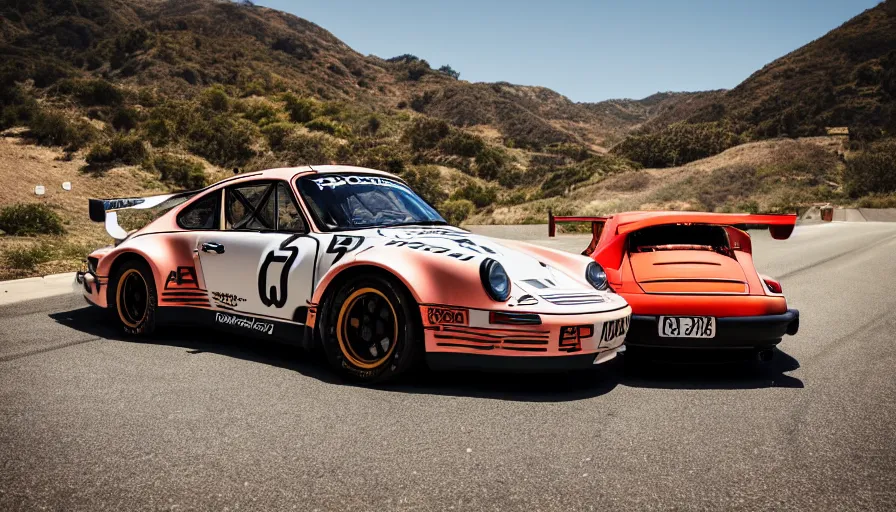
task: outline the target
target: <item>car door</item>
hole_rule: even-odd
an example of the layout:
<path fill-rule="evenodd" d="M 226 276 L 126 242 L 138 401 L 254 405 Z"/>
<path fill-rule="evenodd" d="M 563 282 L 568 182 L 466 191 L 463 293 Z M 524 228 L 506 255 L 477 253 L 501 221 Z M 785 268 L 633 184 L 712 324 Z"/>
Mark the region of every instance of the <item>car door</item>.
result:
<path fill-rule="evenodd" d="M 301 214 L 294 196 L 286 181 L 245 181 L 228 187 L 224 191 L 221 230 L 205 232 L 198 237 L 196 250 L 199 256 L 201 270 L 214 308 L 239 313 L 304 323 L 307 304 L 312 296 L 318 241 L 308 235 L 307 224 Z"/>

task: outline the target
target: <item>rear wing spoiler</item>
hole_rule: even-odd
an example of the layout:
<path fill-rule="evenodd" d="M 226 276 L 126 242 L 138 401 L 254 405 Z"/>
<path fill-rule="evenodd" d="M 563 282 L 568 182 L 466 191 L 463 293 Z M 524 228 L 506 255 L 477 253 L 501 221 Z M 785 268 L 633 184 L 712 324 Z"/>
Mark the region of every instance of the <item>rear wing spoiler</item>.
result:
<path fill-rule="evenodd" d="M 548 236 L 553 238 L 556 234 L 556 223 L 571 223 L 590 222 L 592 226 L 592 239 L 587 248 L 581 253 L 584 255 L 589 255 L 594 252 L 605 224 L 608 219 L 607 217 L 577 216 L 554 216 L 550 208 L 548 212 L 549 220 L 548 228 L 549 230 Z"/>
<path fill-rule="evenodd" d="M 127 239 L 128 233 L 118 224 L 117 211 L 129 209 L 148 209 L 156 207 L 170 200 L 187 197 L 195 192 L 192 191 L 135 198 L 97 199 L 89 199 L 89 216 L 91 221 L 104 223 L 107 233 L 117 241 Z"/>
<path fill-rule="evenodd" d="M 707 225 L 730 226 L 744 230 L 753 229 L 768 229 L 772 237 L 777 240 L 784 240 L 790 237 L 794 229 L 797 218 L 797 214 L 757 214 L 735 213 L 683 212 L 658 212 L 657 215 L 648 215 L 629 222 L 620 222 L 617 228 L 617 234 L 625 234 L 653 226 L 671 224 L 702 224 Z"/>
<path fill-rule="evenodd" d="M 617 214 L 616 234 L 622 235 L 653 226 L 672 224 L 703 224 L 735 227 L 742 230 L 755 229 L 768 229 L 772 237 L 777 240 L 788 239 L 794 230 L 797 214 L 750 214 L 694 212 L 658 212 L 625 213 Z M 589 255 L 594 252 L 604 228 L 610 217 L 584 216 L 555 216 L 548 210 L 548 235 L 553 238 L 556 234 L 556 224 L 561 223 L 572 223 L 591 222 L 592 241 L 582 254 Z"/>

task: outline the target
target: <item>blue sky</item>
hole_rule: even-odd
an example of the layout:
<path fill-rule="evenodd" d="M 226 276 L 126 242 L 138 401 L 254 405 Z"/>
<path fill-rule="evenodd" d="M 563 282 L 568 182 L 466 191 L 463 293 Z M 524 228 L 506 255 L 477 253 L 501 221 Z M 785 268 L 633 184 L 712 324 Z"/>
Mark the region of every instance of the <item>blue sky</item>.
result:
<path fill-rule="evenodd" d="M 547 1 L 465 0 L 443 1 L 361 0 L 256 0 L 256 4 L 283 10 L 319 24 L 359 52 L 387 58 L 407 52 L 428 60 L 434 68 L 449 63 L 466 80 L 548 86 L 575 101 L 598 101 L 611 98 L 641 98 L 659 91 L 692 91 L 734 87 L 765 64 L 821 36 L 866 9 L 877 5 L 879 0 L 618 0 L 614 1 L 556 0 Z"/>

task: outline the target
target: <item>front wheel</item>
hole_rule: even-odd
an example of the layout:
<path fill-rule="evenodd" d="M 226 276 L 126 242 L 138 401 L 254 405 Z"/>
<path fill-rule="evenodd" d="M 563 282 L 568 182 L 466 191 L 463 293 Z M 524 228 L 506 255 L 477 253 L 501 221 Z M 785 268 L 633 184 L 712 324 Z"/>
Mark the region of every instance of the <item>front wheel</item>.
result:
<path fill-rule="evenodd" d="M 419 316 L 416 304 L 404 288 L 393 279 L 378 276 L 363 278 L 343 285 L 323 304 L 320 324 L 322 348 L 329 363 L 344 376 L 354 381 L 364 383 L 376 383 L 392 379 L 415 365 L 421 352 L 422 337 Z"/>
<path fill-rule="evenodd" d="M 157 304 L 157 294 L 152 272 L 148 265 L 142 261 L 132 260 L 121 266 L 115 273 L 114 279 L 110 279 L 111 291 L 114 295 L 114 304 L 118 319 L 124 331 L 132 335 L 149 335 L 155 330 L 155 315 Z"/>

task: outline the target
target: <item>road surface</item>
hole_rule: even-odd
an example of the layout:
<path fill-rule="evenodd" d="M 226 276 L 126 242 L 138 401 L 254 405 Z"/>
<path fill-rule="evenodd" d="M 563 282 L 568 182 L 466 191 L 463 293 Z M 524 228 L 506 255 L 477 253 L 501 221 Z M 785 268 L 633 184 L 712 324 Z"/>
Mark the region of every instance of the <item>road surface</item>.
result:
<path fill-rule="evenodd" d="M 199 330 L 168 330 L 146 343 L 127 341 L 106 325 L 103 315 L 70 296 L 0 307 L 0 510 L 49 508 L 59 510 L 287 510 L 512 510 L 701 509 L 756 510 L 893 509 L 896 495 L 896 223 L 834 224 L 798 227 L 790 241 L 778 242 L 758 233 L 754 245 L 759 271 L 781 278 L 791 306 L 801 309 L 801 333 L 786 339 L 769 367 L 661 365 L 622 359 L 584 374 L 525 377 L 429 372 L 385 389 L 367 389 L 339 383 L 323 366 L 293 349 Z M 564 236 L 546 241 L 543 227 L 481 228 L 482 233 L 526 238 L 575 251 L 587 244 L 584 236 Z"/>

